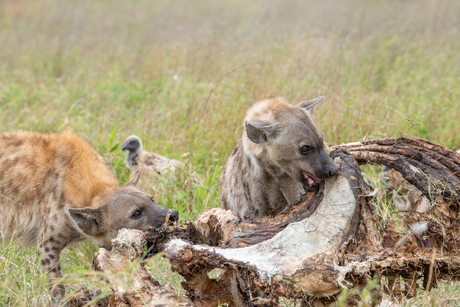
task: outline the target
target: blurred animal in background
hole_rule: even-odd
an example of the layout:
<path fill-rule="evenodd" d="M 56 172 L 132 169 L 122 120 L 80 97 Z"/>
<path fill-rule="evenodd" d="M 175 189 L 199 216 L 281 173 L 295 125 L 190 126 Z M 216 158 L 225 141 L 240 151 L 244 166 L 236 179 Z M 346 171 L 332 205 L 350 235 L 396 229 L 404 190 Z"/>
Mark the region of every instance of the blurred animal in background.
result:
<path fill-rule="evenodd" d="M 334 163 L 325 150 L 322 136 L 313 121 L 313 112 L 316 106 L 322 101 L 323 97 L 304 101 L 296 105 L 292 105 L 282 98 L 274 97 L 257 102 L 248 110 L 244 124 L 245 130 L 222 170 L 220 178 L 220 197 L 222 208 L 236 212 L 241 218 L 257 214 L 264 216 L 278 214 L 287 206 L 300 200 L 301 196 L 306 193 L 305 187 L 317 186 L 321 181 L 335 176 L 339 169 Z"/>
<path fill-rule="evenodd" d="M 180 175 L 185 175 L 185 185 L 189 182 L 196 183 L 201 183 L 202 181 L 200 177 L 191 166 L 180 161 L 163 156 L 159 154 L 143 150 L 143 144 L 141 139 L 137 135 L 132 135 L 127 138 L 122 146 L 122 151 L 127 151 L 126 158 L 126 162 L 130 170 L 130 176 L 133 176 L 139 169 L 141 172 L 141 179 L 138 184 L 138 186 L 141 190 L 146 191 L 151 187 L 155 188 L 155 183 L 157 183 L 162 176 L 171 176 L 177 179 Z"/>
<path fill-rule="evenodd" d="M 389 167 L 383 166 L 382 169 L 382 175 L 385 185 L 385 190 L 387 203 L 393 200 L 395 207 L 398 211 L 410 211 L 425 212 L 430 206 L 430 202 L 428 198 L 423 195 L 420 191 L 406 180 L 403 177 L 399 172 Z M 460 154 L 460 150 L 455 151 Z"/>

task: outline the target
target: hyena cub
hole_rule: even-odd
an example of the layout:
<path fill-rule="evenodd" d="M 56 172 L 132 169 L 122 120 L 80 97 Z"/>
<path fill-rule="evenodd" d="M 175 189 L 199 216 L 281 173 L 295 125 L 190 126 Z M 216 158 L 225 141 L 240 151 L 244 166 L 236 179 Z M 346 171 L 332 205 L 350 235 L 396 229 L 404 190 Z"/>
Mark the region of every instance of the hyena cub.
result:
<path fill-rule="evenodd" d="M 198 174 L 195 172 L 193 167 L 177 160 L 166 157 L 157 153 L 145 151 L 141 140 L 137 135 L 132 135 L 127 138 L 122 146 L 122 151 L 127 151 L 126 158 L 126 163 L 130 169 L 131 176 L 141 167 L 142 169 L 142 176 L 139 188 L 144 191 L 148 190 L 150 186 L 162 176 L 169 176 L 173 179 L 177 179 L 180 175 L 185 173 L 187 175 L 186 180 L 195 183 L 201 183 L 202 181 Z"/>
<path fill-rule="evenodd" d="M 178 216 L 177 210 L 169 210 L 155 203 L 152 197 L 133 187 L 138 178 L 135 177 L 122 188 L 107 162 L 82 138 L 72 131 L 65 131 L 58 134 L 46 134 L 34 132 L 18 131 L 0 134 L 0 229 L 2 236 L 9 240 L 14 236 L 23 241 L 26 246 L 38 246 L 44 267 L 49 273 L 50 278 L 58 278 L 62 276 L 59 261 L 61 251 L 69 244 L 89 238 L 100 246 L 109 248 L 113 239 L 121 228 L 132 228 L 146 231 L 149 226 L 159 227 L 168 213 L 177 220 Z M 63 288 L 55 288 L 51 294 L 62 299 Z"/>
<path fill-rule="evenodd" d="M 316 105 L 323 101 L 323 96 L 315 99 L 305 101 L 293 106 L 281 98 L 270 98 L 255 103 L 248 111 L 245 120 L 245 130 L 223 169 L 220 178 L 220 197 L 222 208 L 233 211 L 243 218 L 256 213 L 263 215 L 275 215 L 288 205 L 299 200 L 305 192 L 304 185 L 313 186 L 318 184 L 321 180 L 332 177 L 338 172 L 338 168 L 333 162 L 324 149 L 323 139 L 312 119 L 312 115 Z"/>

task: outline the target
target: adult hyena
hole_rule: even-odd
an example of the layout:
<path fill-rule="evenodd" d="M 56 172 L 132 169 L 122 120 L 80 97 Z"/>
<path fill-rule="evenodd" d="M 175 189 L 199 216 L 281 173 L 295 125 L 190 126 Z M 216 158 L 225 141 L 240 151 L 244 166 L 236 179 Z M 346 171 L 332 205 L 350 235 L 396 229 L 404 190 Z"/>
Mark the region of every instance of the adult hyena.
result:
<path fill-rule="evenodd" d="M 245 130 L 223 169 L 220 178 L 220 199 L 223 208 L 234 211 L 242 218 L 257 212 L 262 215 L 275 215 L 288 205 L 299 200 L 305 192 L 304 185 L 312 186 L 318 184 L 323 179 L 330 178 L 338 172 L 338 168 L 329 157 L 324 148 L 323 139 L 311 117 L 316 105 L 322 101 L 323 97 L 302 102 L 296 105 L 289 104 L 286 100 L 277 97 L 263 100 L 256 103 L 248 110 L 245 120 Z"/>
<path fill-rule="evenodd" d="M 69 244 L 89 238 L 102 247 L 111 247 L 111 239 L 116 238 L 119 228 L 129 228 L 147 230 L 149 226 L 159 227 L 168 213 L 178 219 L 177 211 L 164 208 L 155 203 L 152 197 L 133 187 L 137 178 L 133 178 L 125 187 L 121 187 L 116 177 L 105 160 L 82 138 L 72 131 L 66 131 L 56 134 L 49 134 L 21 131 L 0 134 L 0 230 L 7 240 L 14 236 L 23 241 L 26 246 L 38 246 L 42 260 L 42 264 L 52 278 L 62 277 L 59 259 L 61 250 Z M 62 298 L 63 288 L 56 288 L 52 292 L 58 299 Z"/>

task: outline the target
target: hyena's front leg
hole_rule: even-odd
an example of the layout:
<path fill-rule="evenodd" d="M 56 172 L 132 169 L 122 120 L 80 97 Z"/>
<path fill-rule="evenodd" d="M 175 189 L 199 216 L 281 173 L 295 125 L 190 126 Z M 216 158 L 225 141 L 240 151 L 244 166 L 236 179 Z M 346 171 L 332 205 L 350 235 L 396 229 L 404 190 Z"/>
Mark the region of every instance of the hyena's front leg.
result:
<path fill-rule="evenodd" d="M 51 281 L 55 281 L 58 282 L 62 277 L 60 262 L 60 254 L 62 250 L 65 246 L 65 242 L 62 242 L 62 238 L 58 238 L 58 234 L 54 233 L 44 233 L 40 238 L 38 244 L 38 248 L 40 252 L 41 256 L 41 262 Z M 63 285 L 55 285 L 54 283 L 51 289 L 50 295 L 53 301 L 53 306 L 59 303 L 59 301 L 63 299 L 65 295 L 65 289 Z"/>

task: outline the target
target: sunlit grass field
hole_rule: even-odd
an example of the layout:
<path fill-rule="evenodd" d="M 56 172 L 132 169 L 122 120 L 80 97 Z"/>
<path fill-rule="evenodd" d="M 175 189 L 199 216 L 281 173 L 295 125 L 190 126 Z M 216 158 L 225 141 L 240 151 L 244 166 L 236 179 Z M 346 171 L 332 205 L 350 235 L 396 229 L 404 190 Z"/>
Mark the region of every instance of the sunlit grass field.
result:
<path fill-rule="evenodd" d="M 204 210 L 218 206 L 218 179 L 221 168 L 241 133 L 245 111 L 255 100 L 274 95 L 283 96 L 294 103 L 324 94 L 326 100 L 316 109 L 315 120 L 326 141 L 331 144 L 383 137 L 414 136 L 425 138 L 451 148 L 460 148 L 460 2 L 455 0 L 397 0 L 266 1 L 142 0 L 126 1 L 116 0 L 82 1 L 60 0 L 0 0 L 0 131 L 24 129 L 54 132 L 72 127 L 109 160 L 122 184 L 128 180 L 129 173 L 121 151 L 110 151 L 129 135 L 136 134 L 142 138 L 145 149 L 190 163 L 204 179 L 203 184 L 186 185 L 184 178 L 173 180 L 166 178 L 152 186 L 152 193 L 159 204 L 180 210 L 182 220 L 193 220 Z M 20 242 L 1 242 L 0 249 L 0 306 L 37 306 L 48 288 L 36 249 L 22 249 Z M 96 247 L 87 242 L 67 248 L 61 256 L 66 281 L 74 292 L 83 286 L 108 290 L 108 285 L 90 269 Z M 447 282 L 427 296 L 422 292 L 419 300 L 404 302 L 405 306 L 459 306 L 460 286 Z M 171 273 L 166 260 L 158 257 L 150 260 L 153 274 L 161 282 L 179 288 L 180 277 Z M 377 179 L 379 169 L 367 168 L 367 173 Z"/>

